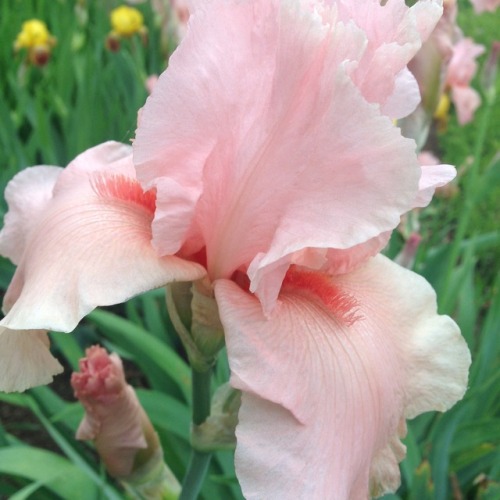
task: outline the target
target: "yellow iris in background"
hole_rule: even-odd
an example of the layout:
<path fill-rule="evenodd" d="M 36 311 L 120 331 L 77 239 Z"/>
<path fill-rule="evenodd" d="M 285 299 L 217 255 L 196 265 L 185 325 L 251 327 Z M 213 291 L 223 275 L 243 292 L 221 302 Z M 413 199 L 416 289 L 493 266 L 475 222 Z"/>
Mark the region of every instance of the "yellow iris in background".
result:
<path fill-rule="evenodd" d="M 137 9 L 123 5 L 112 10 L 110 14 L 110 18 L 112 30 L 108 35 L 106 40 L 106 44 L 109 50 L 114 51 L 118 51 L 120 48 L 120 42 L 122 38 L 130 38 L 136 34 L 140 36 L 144 45 L 147 45 L 147 39 L 148 31 L 144 24 L 144 18 L 141 12 Z"/>
<path fill-rule="evenodd" d="M 17 36 L 14 45 L 14 50 L 18 51 L 22 49 L 27 49 L 29 58 L 31 62 L 37 65 L 44 65 L 50 57 L 51 49 L 55 44 L 56 40 L 50 33 L 45 23 L 37 19 L 30 19 L 22 24 L 21 32 Z"/>
<path fill-rule="evenodd" d="M 126 6 L 121 6 L 111 11 L 111 16 L 112 33 L 124 37 L 129 37 L 137 33 L 139 34 L 143 34 L 145 29 L 144 24 L 144 19 L 142 13 L 138 10 L 134 8 Z"/>

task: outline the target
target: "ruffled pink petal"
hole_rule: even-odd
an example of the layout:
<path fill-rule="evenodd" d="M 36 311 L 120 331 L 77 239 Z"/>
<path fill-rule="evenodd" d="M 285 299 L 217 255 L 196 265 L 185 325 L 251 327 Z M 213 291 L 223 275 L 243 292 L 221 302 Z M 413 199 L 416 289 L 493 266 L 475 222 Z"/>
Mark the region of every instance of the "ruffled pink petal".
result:
<path fill-rule="evenodd" d="M 257 255 L 260 266 L 273 266 L 285 256 L 309 247 L 346 249 L 373 238 L 397 226 L 401 214 L 410 209 L 416 192 L 419 175 L 413 142 L 404 140 L 390 121 L 364 99 L 348 77 L 366 49 L 366 35 L 352 23 L 338 23 L 333 12 L 322 17 L 310 10 L 308 1 L 292 5 L 286 2 L 261 0 L 254 2 L 216 1 L 197 6 L 190 20 L 190 29 L 143 110 L 134 148 L 138 177 L 146 187 L 156 184 L 159 194 L 153 231 L 155 246 L 161 254 L 196 252 L 206 245 L 208 271 L 212 278 L 229 277 L 236 270 L 248 266 Z M 170 188 L 161 188 L 167 178 Z"/>
<path fill-rule="evenodd" d="M 5 198 L 9 206 L 9 210 L 4 219 L 4 226 L 0 232 L 0 254 L 8 258 L 17 265 L 26 245 L 26 237 L 37 224 L 38 219 L 37 215 L 43 212 L 51 198 L 54 186 L 63 169 L 59 167 L 49 166 L 38 166 L 23 170 L 10 181 L 5 191 Z"/>
<path fill-rule="evenodd" d="M 377 254 L 387 245 L 391 235 L 391 231 L 387 231 L 367 241 L 347 249 L 331 249 L 309 248 L 287 255 L 270 265 L 260 267 L 260 262 L 264 255 L 260 255 L 255 258 L 248 270 L 248 275 L 252 277 L 250 289 L 259 299 L 266 314 L 270 313 L 274 307 L 281 288 L 282 283 L 287 271 L 291 264 L 301 265 L 310 269 L 321 270 L 333 275 L 346 273 L 352 271 Z"/>
<path fill-rule="evenodd" d="M 236 469 L 245 498 L 334 498 L 339 500 L 368 497 L 369 487 L 377 494 L 396 488 L 399 478 L 397 464 L 404 454 L 398 436 L 404 433 L 404 419 L 429 410 L 445 410 L 462 397 L 465 391 L 470 355 L 456 325 L 449 317 L 436 315 L 435 293 L 423 278 L 398 266 L 382 256 L 377 256 L 357 271 L 332 278 L 317 272 L 293 269 L 287 274 L 277 307 L 267 320 L 258 301 L 231 282 L 223 280 L 216 283 L 215 292 L 226 337 L 233 386 L 243 391 L 237 434 Z"/>
<path fill-rule="evenodd" d="M 46 332 L 42 330 L 30 330 L 14 331 L 4 327 L 0 327 L 0 391 L 7 392 L 21 392 L 32 387 L 52 382 L 53 376 L 62 372 L 63 368 L 50 352 L 49 347 L 49 340 Z"/>
<path fill-rule="evenodd" d="M 116 157 L 117 148 L 102 146 L 89 151 L 67 167 L 58 180 L 53 197 L 37 217 L 37 224 L 26 237 L 26 247 L 4 301 L 4 308 L 7 313 L 1 324 L 14 329 L 42 328 L 63 331 L 71 331 L 83 316 L 99 305 L 109 305 L 122 302 L 137 294 L 173 281 L 189 281 L 203 277 L 204 271 L 201 266 L 173 257 L 159 258 L 151 245 L 151 222 L 154 216 L 155 192 L 144 192 L 135 178 L 125 175 L 133 171 L 131 155 Z M 106 170 L 106 161 L 110 161 L 110 172 Z"/>
<path fill-rule="evenodd" d="M 442 7 L 438 1 L 421 1 L 411 8 L 406 7 L 404 1 L 388 1 L 383 6 L 379 0 L 361 0 L 350 2 L 335 2 L 329 1 L 338 6 L 340 18 L 346 22 L 354 22 L 367 34 L 368 46 L 360 62 L 353 75 L 354 80 L 367 100 L 385 106 L 393 118 L 404 117 L 410 105 L 401 99 L 395 99 L 395 95 L 402 95 L 402 89 L 397 87 L 403 82 L 398 82 L 401 73 L 420 48 L 423 42 L 429 36 L 442 14 Z M 412 84 L 412 98 L 414 89 Z"/>
<path fill-rule="evenodd" d="M 399 119 L 410 115 L 417 107 L 421 100 L 419 86 L 416 79 L 409 70 L 405 68 L 396 76 L 394 89 L 392 94 L 386 100 L 382 107 L 382 113 L 394 119 Z"/>
<path fill-rule="evenodd" d="M 442 164 L 436 165 L 422 165 L 422 173 L 419 184 L 419 191 L 414 204 L 415 207 L 426 207 L 430 202 L 436 189 L 445 185 L 455 178 L 456 174 L 456 169 L 451 165 Z"/>
<path fill-rule="evenodd" d="M 103 173 L 110 175 L 114 174 L 129 177 L 135 179 L 136 176 L 134 166 L 131 160 L 132 150 L 132 146 L 113 141 L 108 141 L 85 151 L 72 160 L 68 166 L 64 169 L 62 174 L 54 187 L 54 194 L 63 193 L 75 187 L 88 183 L 89 178 L 97 175 Z"/>

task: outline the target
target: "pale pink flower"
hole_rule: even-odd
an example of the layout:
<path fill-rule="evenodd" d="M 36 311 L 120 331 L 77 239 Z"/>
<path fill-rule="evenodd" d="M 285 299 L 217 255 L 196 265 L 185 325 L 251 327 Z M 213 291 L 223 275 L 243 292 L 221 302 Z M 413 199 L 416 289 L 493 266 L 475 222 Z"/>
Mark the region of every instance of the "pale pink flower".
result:
<path fill-rule="evenodd" d="M 500 0 L 470 0 L 473 5 L 474 9 L 476 13 L 480 13 L 486 11 L 492 12 L 496 10 L 500 5 Z"/>
<path fill-rule="evenodd" d="M 176 30 L 177 40 L 180 41 L 184 38 L 187 30 L 187 26 L 190 15 L 189 10 L 189 0 L 170 0 L 170 5 L 171 11 L 173 15 L 173 22 L 175 30 Z"/>
<path fill-rule="evenodd" d="M 481 102 L 479 94 L 469 85 L 477 70 L 477 65 L 476 58 L 484 52 L 484 46 L 475 43 L 469 38 L 463 38 L 454 45 L 451 59 L 447 69 L 446 78 L 446 85 L 451 88 L 451 95 L 457 111 L 459 124 L 465 124 L 471 121 L 475 111 L 479 106 Z"/>
<path fill-rule="evenodd" d="M 409 68 L 417 79 L 422 97 L 422 102 L 413 114 L 399 123 L 405 136 L 414 138 L 420 148 L 424 146 L 427 139 L 431 124 L 439 105 L 440 100 L 444 93 L 449 93 L 456 109 L 459 123 L 464 124 L 470 122 L 481 101 L 479 94 L 469 85 L 477 70 L 477 65 L 475 58 L 484 51 L 484 47 L 476 44 L 470 39 L 464 37 L 457 24 L 457 5 L 456 0 L 447 0 L 444 4 L 444 12 L 442 17 L 431 35 L 411 62 Z"/>
<path fill-rule="evenodd" d="M 456 23 L 457 13 L 456 0 L 446 0 L 443 6 L 443 14 L 432 33 L 409 63 L 409 69 L 417 80 L 422 100 L 414 112 L 404 119 L 398 122 L 405 136 L 412 138 L 417 142 L 418 149 L 424 147 L 428 137 L 433 117 L 445 88 L 446 67 L 452 55 L 454 40 L 462 35 Z"/>
<path fill-rule="evenodd" d="M 454 175 L 450 166 L 437 166 L 431 174 L 418 164 L 414 142 L 401 136 L 391 119 L 409 111 L 403 96 L 415 85 L 405 67 L 434 26 L 440 12 L 437 2 L 423 1 L 408 9 L 402 0 L 380 6 L 378 0 L 321 4 L 304 0 L 191 1 L 188 31 L 145 105 L 134 144 L 134 171 L 128 152 L 111 143 L 84 153 L 59 176 L 52 195 L 17 249 L 18 268 L 6 298 L 10 310 L 2 323 L 10 328 L 51 328 L 70 331 L 84 314 L 97 305 L 118 302 L 144 290 L 174 280 L 206 279 L 212 285 L 227 343 L 233 386 L 243 391 L 237 434 L 236 469 L 246 498 L 362 498 L 396 488 L 399 481 L 398 463 L 405 454 L 398 437 L 404 434 L 405 420 L 427 410 L 446 410 L 464 394 L 470 356 L 456 325 L 449 317 L 437 315 L 434 293 L 424 279 L 377 254 L 406 211 L 428 203 L 437 182 Z M 26 220 L 16 208 L 5 231 L 7 241 L 17 220 Z M 43 283 L 52 285 L 42 293 Z"/>

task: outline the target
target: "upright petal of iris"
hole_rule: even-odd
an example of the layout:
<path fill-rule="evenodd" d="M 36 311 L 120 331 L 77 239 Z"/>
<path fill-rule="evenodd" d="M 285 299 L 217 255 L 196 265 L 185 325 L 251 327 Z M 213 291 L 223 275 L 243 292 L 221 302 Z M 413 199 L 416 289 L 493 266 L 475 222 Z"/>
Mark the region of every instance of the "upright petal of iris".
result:
<path fill-rule="evenodd" d="M 205 252 L 208 273 L 212 279 L 229 278 L 237 269 L 249 273 L 251 289 L 272 307 L 283 275 L 299 253 L 309 248 L 343 250 L 368 244 L 369 250 L 356 253 L 362 260 L 375 253 L 385 244 L 385 235 L 399 223 L 400 216 L 414 206 L 421 172 L 416 157 L 414 141 L 404 139 L 377 103 L 370 103 L 357 84 L 356 72 L 366 63 L 365 58 L 374 27 L 365 28 L 335 4 L 311 10 L 311 2 L 254 1 L 194 2 L 188 32 L 144 107 L 134 146 L 134 156 L 138 177 L 145 189 L 157 187 L 157 209 L 153 223 L 153 243 L 161 255 L 177 254 L 190 258 Z M 413 23 L 412 40 L 417 51 L 419 33 L 428 34 L 413 11 L 409 12 L 402 2 L 390 2 L 400 5 L 401 26 Z M 396 65 L 398 74 L 411 54 L 405 51 Z M 378 41 L 371 52 L 378 53 L 376 47 L 390 45 Z M 424 2 L 434 8 L 436 2 Z"/>

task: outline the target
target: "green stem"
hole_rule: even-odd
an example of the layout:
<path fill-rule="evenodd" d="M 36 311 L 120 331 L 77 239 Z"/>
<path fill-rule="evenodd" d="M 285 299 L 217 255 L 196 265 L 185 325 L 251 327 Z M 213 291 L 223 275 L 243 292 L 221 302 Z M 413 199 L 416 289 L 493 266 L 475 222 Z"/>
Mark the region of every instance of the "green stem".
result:
<path fill-rule="evenodd" d="M 183 481 L 181 494 L 178 500 L 196 500 L 200 491 L 209 466 L 212 454 L 193 449 L 191 455 L 186 474 Z M 210 414 L 210 408 L 211 396 L 210 392 L 211 376 L 212 370 L 200 371 L 193 369 L 192 374 L 193 414 L 192 420 L 194 426 L 200 425 L 207 419 Z"/>
<path fill-rule="evenodd" d="M 487 105 L 482 118 L 476 140 L 474 151 L 474 160 L 469 173 L 467 180 L 464 184 L 464 204 L 458 219 L 458 223 L 451 248 L 449 258 L 446 263 L 441 304 L 441 308 L 444 313 L 451 313 L 452 303 L 455 291 L 451 286 L 451 282 L 461 251 L 461 246 L 470 222 L 471 217 L 477 197 L 477 186 L 480 179 L 480 165 L 487 132 L 495 99 L 493 98 L 487 100 Z"/>
<path fill-rule="evenodd" d="M 196 500 L 200 491 L 210 463 L 211 453 L 204 453 L 193 450 L 191 456 L 187 471 L 183 481 L 182 490 L 178 500 Z"/>
<path fill-rule="evenodd" d="M 192 384 L 193 406 L 193 425 L 201 425 L 207 418 L 210 414 L 211 395 L 210 390 L 211 378 L 212 370 L 200 371 L 193 369 L 192 372 Z"/>

